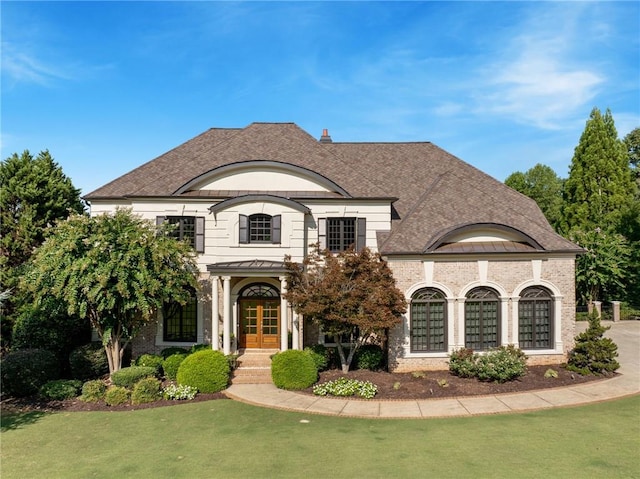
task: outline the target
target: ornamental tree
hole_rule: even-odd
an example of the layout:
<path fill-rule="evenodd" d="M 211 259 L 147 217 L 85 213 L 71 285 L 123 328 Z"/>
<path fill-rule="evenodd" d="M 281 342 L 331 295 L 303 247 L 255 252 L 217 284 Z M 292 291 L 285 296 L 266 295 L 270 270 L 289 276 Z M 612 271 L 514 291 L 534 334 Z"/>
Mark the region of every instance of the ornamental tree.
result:
<path fill-rule="evenodd" d="M 355 353 L 362 345 L 374 340 L 385 340 L 387 330 L 399 324 L 402 316 L 406 311 L 406 301 L 403 294 L 397 288 L 390 269 L 380 255 L 365 248 L 359 252 L 350 249 L 334 255 L 328 250 L 320 251 L 317 245 L 301 264 L 292 262 L 289 256 L 285 257 L 288 284 L 287 291 L 284 296 L 296 311 L 320 326 L 324 333 L 335 338 L 343 373 L 348 372 Z"/>
<path fill-rule="evenodd" d="M 190 245 L 163 234 L 168 227 L 159 227 L 132 214 L 130 210 L 118 209 L 115 213 L 91 217 L 76 215 L 57 224 L 33 256 L 23 280 L 23 286 L 33 294 L 36 305 L 45 305 L 49 297 L 63 301 L 69 315 L 77 315 L 88 320 L 100 337 L 105 348 L 111 373 L 120 369 L 125 348 L 145 324 L 155 320 L 155 313 L 165 302 L 172 301 L 184 304 L 190 299 L 190 288 L 197 288 L 197 269 L 194 252 Z"/>

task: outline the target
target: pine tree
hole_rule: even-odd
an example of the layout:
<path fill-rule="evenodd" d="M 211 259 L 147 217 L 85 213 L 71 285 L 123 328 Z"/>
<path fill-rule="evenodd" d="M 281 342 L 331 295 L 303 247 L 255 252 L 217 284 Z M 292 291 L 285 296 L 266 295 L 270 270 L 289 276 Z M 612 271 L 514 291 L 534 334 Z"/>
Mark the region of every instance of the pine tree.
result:
<path fill-rule="evenodd" d="M 617 346 L 610 338 L 604 338 L 604 333 L 611 328 L 602 326 L 597 312 L 595 311 L 589 315 L 589 326 L 586 331 L 576 336 L 574 349 L 569 354 L 567 369 L 573 371 L 577 372 L 582 375 L 597 374 L 606 374 L 615 372 L 620 366 L 619 362 L 615 359 L 618 355 Z"/>
<path fill-rule="evenodd" d="M 635 188 L 624 143 L 619 140 L 612 115 L 609 109 L 603 116 L 598 108 L 594 108 L 574 152 L 569 175 L 565 183 L 564 194 L 565 201 L 564 210 L 564 228 L 566 233 L 575 230 L 589 231 L 596 228 L 617 230 L 620 225 L 622 216 L 630 207 L 634 197 Z"/>

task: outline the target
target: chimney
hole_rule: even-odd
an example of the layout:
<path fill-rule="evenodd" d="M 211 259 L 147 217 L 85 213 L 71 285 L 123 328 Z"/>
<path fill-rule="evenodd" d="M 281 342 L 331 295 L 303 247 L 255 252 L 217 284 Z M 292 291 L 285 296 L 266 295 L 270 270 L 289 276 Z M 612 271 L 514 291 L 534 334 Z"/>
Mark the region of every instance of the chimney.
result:
<path fill-rule="evenodd" d="M 319 141 L 322 143 L 332 143 L 332 140 L 328 133 L 328 129 L 323 129 L 322 135 Z"/>

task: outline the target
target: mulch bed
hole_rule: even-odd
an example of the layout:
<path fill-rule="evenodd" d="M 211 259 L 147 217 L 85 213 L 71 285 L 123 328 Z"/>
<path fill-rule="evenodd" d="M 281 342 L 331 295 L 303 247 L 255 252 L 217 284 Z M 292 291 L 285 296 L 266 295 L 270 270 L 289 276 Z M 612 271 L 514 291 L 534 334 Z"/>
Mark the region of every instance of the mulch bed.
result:
<path fill-rule="evenodd" d="M 615 376 L 583 376 L 566 370 L 560 365 L 547 365 L 545 366 L 530 366 L 526 375 L 516 380 L 501 384 L 493 382 L 483 382 L 473 379 L 460 378 L 452 375 L 447 371 L 434 371 L 426 372 L 424 377 L 416 377 L 410 373 L 393 373 L 358 370 L 349 372 L 347 377 L 365 381 L 370 381 L 379 387 L 375 400 L 397 400 L 442 398 L 512 393 L 569 386 L 606 379 Z M 113 412 L 138 410 L 150 408 L 170 406 L 206 401 L 227 399 L 223 392 L 211 394 L 199 394 L 192 400 L 161 400 L 151 403 L 136 405 L 127 404 L 116 406 L 108 406 L 104 402 L 88 403 L 75 399 L 60 401 L 43 401 L 36 398 L 4 398 L 0 403 L 3 412 L 26 412 L 35 411 L 44 412 L 109 411 Z M 320 373 L 319 383 L 336 379 L 344 375 L 338 370 L 328 370 Z M 545 378 L 544 374 L 550 367 L 558 373 L 558 378 Z M 313 394 L 312 387 L 299 392 L 305 394 Z"/>

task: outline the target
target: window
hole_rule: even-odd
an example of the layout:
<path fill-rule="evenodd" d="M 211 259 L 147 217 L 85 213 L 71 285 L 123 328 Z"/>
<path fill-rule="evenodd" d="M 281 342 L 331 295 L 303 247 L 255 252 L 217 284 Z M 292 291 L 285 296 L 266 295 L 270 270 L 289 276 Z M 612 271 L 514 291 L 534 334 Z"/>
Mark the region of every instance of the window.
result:
<path fill-rule="evenodd" d="M 344 251 L 353 246 L 358 252 L 365 247 L 366 239 L 366 218 L 320 218 L 318 221 L 319 243 L 321 250 L 326 248 L 333 252 L 337 252 Z"/>
<path fill-rule="evenodd" d="M 174 302 L 165 304 L 163 308 L 163 340 L 166 342 L 189 342 L 193 343 L 197 342 L 197 299 L 195 291 L 191 291 L 191 300 L 184 305 Z"/>
<path fill-rule="evenodd" d="M 242 215 L 239 216 L 239 242 L 243 244 L 252 243 L 266 243 L 279 244 L 281 241 L 281 215 L 272 216 L 265 214 L 255 214 L 250 216 Z"/>
<path fill-rule="evenodd" d="M 547 289 L 540 287 L 531 287 L 524 290 L 518 303 L 519 325 L 519 346 L 523 349 L 551 349 L 553 340 L 553 311 L 551 295 Z"/>
<path fill-rule="evenodd" d="M 432 288 L 426 288 L 418 291 L 412 296 L 410 306 L 410 343 L 411 352 L 435 352 L 446 351 L 447 343 L 447 337 L 446 335 L 447 327 L 446 301 L 444 293 Z"/>
<path fill-rule="evenodd" d="M 494 290 L 482 287 L 471 290 L 467 296 L 465 303 L 465 347 L 481 351 L 500 346 L 500 308 L 498 295 Z"/>
<path fill-rule="evenodd" d="M 197 252 L 202 253 L 204 252 L 204 217 L 184 216 L 158 216 L 156 219 L 156 224 L 159 225 L 166 222 L 172 225 L 175 225 L 175 229 L 171 231 L 170 235 L 176 239 L 183 240 L 189 243 Z"/>

